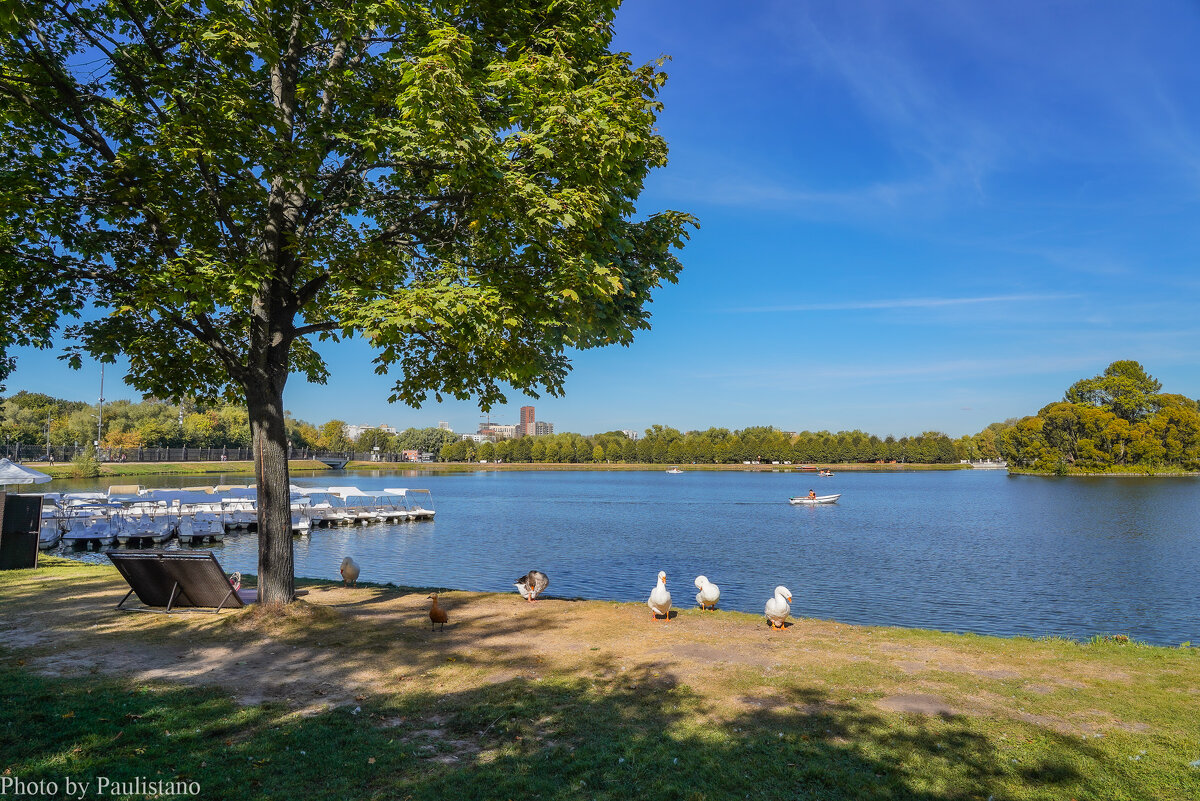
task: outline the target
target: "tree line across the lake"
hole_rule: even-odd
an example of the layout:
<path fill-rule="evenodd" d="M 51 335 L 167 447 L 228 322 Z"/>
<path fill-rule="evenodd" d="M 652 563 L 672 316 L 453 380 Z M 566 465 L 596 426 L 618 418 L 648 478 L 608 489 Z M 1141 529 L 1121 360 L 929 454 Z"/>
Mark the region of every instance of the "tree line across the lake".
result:
<path fill-rule="evenodd" d="M 104 404 L 101 448 L 109 450 L 145 448 L 252 448 L 252 436 L 246 407 L 234 404 L 172 403 L 152 399 L 139 402 L 121 400 Z M 86 446 L 97 439 L 100 409 L 98 405 L 55 398 L 41 393 L 19 392 L 0 400 L 0 442 L 9 450 L 19 442 L 25 452 L 34 455 L 48 444 L 56 449 Z M 320 451 L 370 451 L 377 445 L 381 451 L 396 452 L 407 450 L 438 453 L 445 444 L 458 440 L 458 435 L 435 428 L 421 429 L 411 428 L 392 436 L 378 429 L 367 430 L 354 440 L 346 437 L 344 421 L 332 420 L 319 426 L 290 417 L 286 418 L 287 437 L 293 448 Z"/>
<path fill-rule="evenodd" d="M 590 435 L 568 433 L 477 443 L 437 428 L 410 428 L 393 435 L 379 429 L 368 429 L 352 440 L 345 435 L 345 421 L 333 420 L 317 425 L 287 417 L 288 438 L 294 448 L 321 451 L 398 453 L 409 449 L 431 454 L 443 461 L 499 460 L 508 462 L 739 463 L 743 461 L 847 462 L 880 461 L 951 463 L 961 458 L 957 444 L 945 434 L 931 431 L 916 437 L 878 437 L 860 431 L 790 433 L 771 427 L 753 427 L 737 430 L 718 428 L 686 432 L 655 424 L 636 440 L 619 431 Z M 121 400 L 104 405 L 102 447 L 110 450 L 139 448 L 251 448 L 250 428 L 245 408 L 235 405 L 176 404 L 155 400 L 136 402 Z M 32 456 L 47 444 L 59 448 L 85 445 L 97 439 L 98 405 L 60 399 L 39 393 L 19 392 L 0 402 L 0 440 L 9 447 L 18 442 Z"/>
<path fill-rule="evenodd" d="M 1061 401 L 1048 405 L 1036 415 L 992 424 L 977 434 L 956 439 L 934 431 L 911 437 L 881 437 L 860 431 L 787 432 L 774 427 L 720 428 L 686 432 L 656 424 L 636 440 L 619 431 L 590 435 L 569 433 L 478 443 L 437 428 L 410 428 L 395 435 L 373 428 L 350 440 L 340 419 L 317 425 L 287 417 L 287 434 L 293 448 L 318 451 L 399 453 L 408 449 L 432 454 L 440 461 L 490 461 L 544 463 L 738 463 L 749 461 L 812 463 L 890 462 L 948 464 L 963 460 L 1006 459 L 1012 466 L 1044 472 L 1097 471 L 1112 469 L 1200 469 L 1200 411 L 1195 400 L 1161 392 L 1161 385 L 1136 362 L 1119 360 L 1108 367 L 1103 374 L 1074 383 Z M 235 405 L 178 404 L 148 399 L 140 403 L 118 401 L 105 405 L 103 447 L 108 449 L 155 448 L 250 448 L 250 428 L 245 408 Z M 21 391 L 0 402 L 0 439 L 9 448 L 19 442 L 31 456 L 47 443 L 59 449 L 95 440 L 98 406 Z"/>

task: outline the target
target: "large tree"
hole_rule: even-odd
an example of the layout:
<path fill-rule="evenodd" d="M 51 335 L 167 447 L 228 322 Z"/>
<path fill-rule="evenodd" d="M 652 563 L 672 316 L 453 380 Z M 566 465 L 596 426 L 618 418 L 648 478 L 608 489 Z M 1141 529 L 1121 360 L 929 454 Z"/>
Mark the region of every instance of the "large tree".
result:
<path fill-rule="evenodd" d="M 1155 412 L 1158 407 L 1158 394 L 1162 387 L 1161 383 L 1148 374 L 1140 363 L 1130 360 L 1120 360 L 1110 364 L 1101 375 L 1078 381 L 1066 391 L 1064 398 L 1067 403 L 1085 404 L 1111 410 L 1117 416 L 1130 422 L 1135 422 Z"/>
<path fill-rule="evenodd" d="M 666 163 L 667 146 L 654 127 L 664 75 L 657 64 L 638 66 L 610 48 L 617 0 L 344 0 L 178 0 L 17 0 L 0 11 L 0 267 L 5 285 L 55 302 L 43 307 L 83 312 L 82 322 L 67 330 L 73 359 L 129 357 L 129 384 L 156 397 L 243 398 L 249 412 L 259 489 L 260 601 L 278 604 L 294 597 L 283 392 L 292 372 L 319 383 L 328 373 L 310 338 L 361 335 L 377 349 L 377 371 L 399 368 L 391 399 L 419 405 L 429 394 L 476 398 L 485 407 L 504 400 L 504 387 L 559 394 L 569 367 L 568 350 L 630 342 L 635 331 L 648 327 L 650 292 L 681 269 L 674 254 L 694 220 L 682 212 L 639 213 L 634 205 L 649 169 Z M 0 344 L 23 340 L 6 331 Z"/>

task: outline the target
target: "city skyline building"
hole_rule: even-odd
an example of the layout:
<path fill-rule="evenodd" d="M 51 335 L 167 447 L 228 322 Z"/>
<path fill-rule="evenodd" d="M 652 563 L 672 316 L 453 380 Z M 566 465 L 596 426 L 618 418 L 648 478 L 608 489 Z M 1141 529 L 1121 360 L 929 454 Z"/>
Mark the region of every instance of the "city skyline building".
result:
<path fill-rule="evenodd" d="M 531 436 L 535 434 L 535 411 L 534 406 L 529 405 L 520 407 L 520 432 L 522 435 Z"/>
<path fill-rule="evenodd" d="M 512 439 L 518 437 L 518 426 L 514 424 L 493 424 L 487 427 L 487 432 L 480 431 L 487 434 L 489 432 L 498 438 L 503 439 Z"/>
<path fill-rule="evenodd" d="M 343 429 L 344 435 L 351 440 L 355 440 L 365 432 L 369 430 L 379 430 L 390 435 L 394 435 L 398 433 L 398 429 L 388 424 L 384 423 L 376 426 L 361 424 L 344 424 Z"/>

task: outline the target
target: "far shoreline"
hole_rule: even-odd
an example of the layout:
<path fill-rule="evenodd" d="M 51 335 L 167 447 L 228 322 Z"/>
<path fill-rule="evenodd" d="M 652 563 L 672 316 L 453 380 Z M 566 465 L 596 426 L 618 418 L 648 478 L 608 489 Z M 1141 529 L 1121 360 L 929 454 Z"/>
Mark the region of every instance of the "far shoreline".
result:
<path fill-rule="evenodd" d="M 351 461 L 343 469 L 352 472 L 377 471 L 417 471 L 431 473 L 567 471 L 634 472 L 663 472 L 672 467 L 679 467 L 682 472 L 769 472 L 816 476 L 818 470 L 854 473 L 900 473 L 957 471 L 975 469 L 965 464 L 895 463 L 817 463 L 798 465 L 760 463 L 756 464 L 679 464 L 623 463 L 432 462 Z M 99 479 L 151 475 L 181 475 L 254 474 L 254 462 L 246 460 L 237 461 L 139 462 L 100 462 L 100 475 L 91 478 Z M 1176 470 L 1144 471 L 1069 472 L 1060 476 L 1052 472 L 1009 467 L 1006 475 L 1045 478 L 1199 478 L 1200 473 Z M 23 464 L 45 472 L 55 479 L 74 479 L 72 462 L 57 462 L 52 465 L 44 460 L 25 460 Z M 294 475 L 311 476 L 330 471 L 329 467 L 314 459 L 291 459 L 288 470 Z"/>
<path fill-rule="evenodd" d="M 1042 478 L 1191 478 L 1200 477 L 1200 472 L 1194 472 L 1173 470 L 1169 471 L 1142 471 L 1138 472 L 1126 471 L 1113 471 L 1093 472 L 1073 471 L 1060 475 L 1050 471 L 1040 471 L 1016 468 L 1009 468 L 1009 475 L 1015 475 Z"/>
<path fill-rule="evenodd" d="M 879 473 L 969 470 L 970 466 L 958 464 L 880 464 L 874 463 L 790 465 L 778 464 L 665 464 L 631 463 L 417 462 L 350 461 L 344 469 L 348 471 L 386 470 L 391 471 L 418 471 L 436 473 L 453 473 L 487 471 L 627 471 L 662 472 L 676 465 L 684 472 L 781 472 L 816 475 L 816 471 L 822 469 L 845 472 L 874 472 Z M 151 462 L 101 462 L 99 478 L 146 475 L 197 475 L 235 473 L 254 474 L 254 462 L 241 461 Z M 25 460 L 22 464 L 45 472 L 56 479 L 72 479 L 72 462 L 57 462 L 52 465 L 45 461 Z M 310 475 L 330 471 L 329 467 L 314 459 L 304 460 L 291 459 L 288 470 L 293 474 Z"/>
<path fill-rule="evenodd" d="M 814 475 L 819 470 L 854 472 L 897 472 L 957 470 L 971 468 L 957 464 L 831 464 L 819 463 L 795 465 L 761 463 L 755 464 L 700 464 L 678 463 L 671 464 L 633 463 L 558 463 L 502 462 L 434 462 L 424 463 L 352 461 L 346 465 L 346 470 L 368 470 L 381 468 L 426 470 L 431 472 L 502 471 L 543 471 L 547 470 L 664 472 L 676 466 L 683 472 L 718 471 L 751 472 L 789 472 Z"/>

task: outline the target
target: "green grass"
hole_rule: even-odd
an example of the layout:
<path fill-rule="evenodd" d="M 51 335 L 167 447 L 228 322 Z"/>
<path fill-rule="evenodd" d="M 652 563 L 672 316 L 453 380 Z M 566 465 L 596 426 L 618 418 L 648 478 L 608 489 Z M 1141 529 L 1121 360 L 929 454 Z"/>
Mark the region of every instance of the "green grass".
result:
<path fill-rule="evenodd" d="M 769 643 L 775 664 L 712 663 L 704 681 L 653 662 L 638 662 L 612 644 L 628 632 L 625 604 L 590 602 L 571 605 L 571 629 L 596 643 L 583 654 L 542 658 L 532 630 L 525 655 L 472 643 L 500 623 L 436 637 L 394 623 L 388 604 L 404 600 L 404 589 L 372 588 L 346 595 L 348 607 L 312 607 L 288 620 L 261 609 L 219 616 L 95 613 L 96 599 L 72 605 L 70 591 L 98 599 L 118 589 L 112 569 L 47 558 L 41 570 L 0 572 L 0 632 L 19 629 L 18 617 L 54 607 L 55 646 L 0 649 L 0 775 L 39 779 L 197 781 L 204 799 L 614 799 L 919 799 L 1089 799 L 1185 801 L 1200 797 L 1200 697 L 1196 693 L 1200 650 L 1156 647 L 1109 635 L 1084 643 L 1061 639 L 999 638 L 914 630 L 802 622 Z M 236 650 L 323 646 L 322 656 L 345 663 L 346 673 L 395 659 L 405 666 L 384 690 L 324 709 L 300 711 L 280 702 L 240 706 L 229 696 L 238 683 L 235 663 L 220 677 L 227 688 L 192 687 L 83 672 L 66 679 L 33 670 L 77 642 L 137 649 L 144 643 L 176 644 L 184 655 L 193 646 L 223 644 Z M 710 620 L 732 654 L 762 619 L 737 613 L 684 613 L 676 631 L 647 629 L 640 636 L 678 643 L 699 642 Z M 965 713 L 943 716 L 883 711 L 878 701 L 897 692 L 934 693 Z M 887 654 L 918 652 L 935 664 L 918 675 L 909 674 Z M 466 610 L 470 598 L 498 605 L 497 596 L 458 594 L 457 610 Z M 992 677 L 960 669 L 965 660 L 997 670 Z M 538 666 L 505 671 L 516 657 Z"/>
<path fill-rule="evenodd" d="M 7 711 L 0 732 L 4 771 L 28 780 L 129 780 L 197 781 L 206 798 L 292 799 L 398 798 L 697 799 L 754 798 L 900 799 L 1003 798 L 1188 799 L 1200 792 L 1200 773 L 1176 755 L 1185 742 L 1146 742 L 1132 734 L 1086 739 L 1051 733 L 1032 724 L 1002 725 L 976 717 L 926 718 L 880 714 L 863 699 L 836 699 L 819 689 L 787 683 L 788 708 L 746 713 L 730 722 L 706 723 L 704 699 L 683 686 L 639 670 L 608 681 L 557 675 L 536 682 L 518 678 L 484 689 L 448 694 L 436 693 L 434 675 L 414 690 L 299 717 L 280 705 L 240 707 L 221 692 L 98 678 L 63 680 L 34 676 L 9 656 L 0 667 L 0 702 Z"/>

